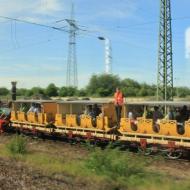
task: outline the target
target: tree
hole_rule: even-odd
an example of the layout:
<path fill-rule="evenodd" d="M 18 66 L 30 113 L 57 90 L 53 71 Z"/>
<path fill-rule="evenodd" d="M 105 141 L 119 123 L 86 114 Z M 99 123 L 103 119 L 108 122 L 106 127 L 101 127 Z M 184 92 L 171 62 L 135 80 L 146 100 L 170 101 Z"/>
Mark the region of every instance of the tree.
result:
<path fill-rule="evenodd" d="M 187 96 L 188 95 L 190 95 L 190 89 L 186 87 L 178 87 L 176 90 L 177 96 L 183 98 Z"/>
<path fill-rule="evenodd" d="M 18 88 L 16 94 L 17 92 L 17 96 L 26 96 L 27 95 L 27 91 L 29 91 L 29 90 L 24 88 L 20 88 L 19 90 Z"/>
<path fill-rule="evenodd" d="M 85 89 L 81 89 L 77 91 L 77 96 L 82 97 L 86 96 L 87 94 L 86 90 Z"/>
<path fill-rule="evenodd" d="M 77 93 L 77 88 L 75 87 L 67 87 L 67 96 L 75 96 Z"/>
<path fill-rule="evenodd" d="M 138 95 L 138 93 L 139 89 L 132 87 L 128 86 L 130 87 L 125 87 L 121 88 L 122 91 L 124 96 L 127 97 L 134 97 Z"/>
<path fill-rule="evenodd" d="M 39 87 L 33 87 L 31 90 L 32 95 L 44 95 L 45 94 L 44 89 L 43 89 Z"/>
<path fill-rule="evenodd" d="M 25 96 L 29 97 L 33 95 L 33 93 L 31 89 L 30 89 L 26 91 Z"/>
<path fill-rule="evenodd" d="M 109 96 L 113 94 L 114 93 L 109 91 L 111 90 L 104 88 L 98 88 L 97 92 L 99 96 L 104 97 L 105 97 Z"/>
<path fill-rule="evenodd" d="M 118 76 L 109 74 L 102 74 L 100 75 L 93 75 L 90 80 L 87 87 L 87 91 L 89 94 L 90 95 L 107 96 L 112 96 L 116 88 L 120 86 L 120 80 Z"/>
<path fill-rule="evenodd" d="M 64 97 L 68 96 L 67 93 L 68 95 L 68 91 L 67 87 L 62 87 L 59 89 L 59 93 L 58 93 L 60 97 Z"/>
<path fill-rule="evenodd" d="M 127 97 L 138 96 L 140 88 L 141 88 L 140 84 L 134 80 L 127 78 L 125 80 L 124 78 L 121 82 L 121 89 L 124 95 L 125 96 Z"/>
<path fill-rule="evenodd" d="M 58 89 L 55 85 L 55 84 L 52 83 L 48 85 L 45 91 L 45 94 L 50 97 L 54 96 L 58 96 Z"/>
<path fill-rule="evenodd" d="M 131 87 L 139 89 L 141 85 L 136 81 L 132 79 L 127 78 L 121 81 L 121 87 Z"/>
<path fill-rule="evenodd" d="M 5 96 L 9 94 L 9 90 L 7 88 L 3 87 L 1 87 L 0 90 L 0 95 Z"/>
<path fill-rule="evenodd" d="M 61 87 L 59 90 L 59 96 L 64 97 L 69 96 L 73 96 L 77 95 L 78 91 L 77 92 L 77 88 L 73 87 Z"/>

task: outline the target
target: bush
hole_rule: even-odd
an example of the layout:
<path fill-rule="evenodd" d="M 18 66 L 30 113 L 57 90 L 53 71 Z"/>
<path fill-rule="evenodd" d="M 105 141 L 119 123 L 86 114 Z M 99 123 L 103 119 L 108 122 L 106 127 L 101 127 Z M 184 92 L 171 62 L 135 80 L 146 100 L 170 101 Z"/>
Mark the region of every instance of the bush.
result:
<path fill-rule="evenodd" d="M 5 96 L 9 94 L 9 90 L 7 88 L 3 87 L 1 87 L 0 90 L 0 95 Z"/>
<path fill-rule="evenodd" d="M 144 171 L 144 164 L 145 164 L 141 159 L 141 162 L 138 158 L 136 159 L 131 160 L 131 156 L 116 149 L 112 149 L 108 148 L 104 150 L 99 149 L 95 149 L 95 150 L 89 157 L 86 161 L 86 167 L 91 170 L 98 175 L 104 175 L 108 176 L 112 178 L 124 177 L 128 177 L 136 175 L 140 175 L 145 172 Z"/>
<path fill-rule="evenodd" d="M 162 181 L 160 180 L 162 176 L 158 173 L 154 173 L 150 171 L 149 171 L 145 168 L 152 163 L 143 157 L 140 157 L 129 152 L 128 153 L 115 149 L 107 148 L 103 150 L 99 149 L 95 149 L 89 156 L 86 160 L 85 163 L 86 170 L 88 170 L 90 174 L 88 175 L 93 175 L 98 176 L 104 179 L 110 183 L 114 188 L 112 189 L 152 189 L 149 187 L 153 186 L 151 185 L 156 186 Z"/>
<path fill-rule="evenodd" d="M 118 76 L 109 74 L 102 74 L 98 75 L 93 75 L 90 80 L 86 89 L 88 94 L 91 95 L 97 95 L 101 97 L 110 96 L 112 96 L 114 94 L 116 87 L 120 86 L 120 80 Z"/>
<path fill-rule="evenodd" d="M 81 89 L 77 91 L 77 96 L 82 97 L 86 96 L 87 94 L 86 90 L 85 89 Z"/>
<path fill-rule="evenodd" d="M 64 97 L 71 96 L 69 97 L 77 95 L 77 91 L 78 92 L 76 87 L 61 87 L 59 90 L 59 96 Z"/>
<path fill-rule="evenodd" d="M 17 154 L 25 154 L 27 151 L 27 144 L 26 139 L 22 136 L 16 135 L 18 136 L 16 136 L 7 144 L 7 148 L 10 153 L 14 155 Z"/>
<path fill-rule="evenodd" d="M 50 84 L 49 84 L 45 90 L 46 95 L 50 97 L 57 96 L 58 96 L 58 87 L 54 86 L 56 85 L 52 83 Z"/>

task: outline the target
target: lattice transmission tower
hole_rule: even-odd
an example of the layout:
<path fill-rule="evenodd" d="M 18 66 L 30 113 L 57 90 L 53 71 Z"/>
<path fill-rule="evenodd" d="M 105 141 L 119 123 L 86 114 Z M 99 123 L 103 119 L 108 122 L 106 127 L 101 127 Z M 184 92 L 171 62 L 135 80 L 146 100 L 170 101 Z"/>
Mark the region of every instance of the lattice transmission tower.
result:
<path fill-rule="evenodd" d="M 78 27 L 74 18 L 74 6 L 72 2 L 71 13 L 71 18 L 66 20 L 69 25 L 69 39 L 68 50 L 67 67 L 66 85 L 68 86 L 77 87 L 78 85 L 78 80 L 77 65 L 76 48 L 76 33 L 78 29 Z"/>
<path fill-rule="evenodd" d="M 171 5 L 170 0 L 160 0 L 160 16 L 159 37 L 159 42 L 158 63 L 157 84 L 157 100 L 165 100 L 165 101 L 169 100 L 173 100 L 173 70 L 172 49 L 172 37 L 171 16 Z"/>

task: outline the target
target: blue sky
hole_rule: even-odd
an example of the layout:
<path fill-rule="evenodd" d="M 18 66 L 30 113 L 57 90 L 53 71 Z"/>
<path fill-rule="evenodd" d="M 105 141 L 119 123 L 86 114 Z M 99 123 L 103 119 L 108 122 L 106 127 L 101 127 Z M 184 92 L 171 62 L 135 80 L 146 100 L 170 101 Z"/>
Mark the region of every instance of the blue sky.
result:
<path fill-rule="evenodd" d="M 96 36 L 105 36 L 111 40 L 113 52 L 113 74 L 119 75 L 122 78 L 131 78 L 141 82 L 146 82 L 150 84 L 156 84 L 158 42 L 159 12 L 159 0 L 73 0 L 75 7 L 75 18 L 80 26 L 85 29 L 96 32 L 85 34 L 80 32 L 77 38 L 77 52 L 78 74 L 79 87 L 84 87 L 92 74 L 99 74 L 104 72 L 104 42 L 98 40 Z M 59 86 L 64 86 L 66 82 L 66 72 L 68 45 L 68 34 L 66 33 L 33 25 L 0 19 L 0 86 L 10 87 L 10 81 L 14 80 L 18 81 L 18 88 L 37 86 L 45 87 L 52 82 Z M 55 21 L 62 19 L 69 18 L 71 4 L 71 0 L 0 0 L 0 16 L 6 16 L 58 27 L 67 23 L 55 23 Z M 190 4 L 190 0 L 171 0 L 172 4 L 172 12 L 173 50 L 174 78 L 174 85 L 190 86 L 189 82 L 190 70 L 190 60 L 187 59 L 185 46 L 185 35 L 186 31 L 190 26 L 190 14 L 189 10 Z"/>

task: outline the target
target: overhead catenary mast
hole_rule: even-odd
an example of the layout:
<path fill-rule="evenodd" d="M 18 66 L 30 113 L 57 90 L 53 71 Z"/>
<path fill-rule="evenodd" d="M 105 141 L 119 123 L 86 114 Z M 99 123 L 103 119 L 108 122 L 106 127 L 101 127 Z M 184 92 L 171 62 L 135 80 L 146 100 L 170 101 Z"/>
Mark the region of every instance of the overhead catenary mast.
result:
<path fill-rule="evenodd" d="M 74 19 L 74 5 L 72 2 L 71 14 L 71 18 L 66 20 L 69 25 L 69 36 L 68 53 L 67 67 L 66 86 L 78 87 L 78 79 L 77 66 L 76 49 L 76 31 L 79 29 L 77 25 L 75 20 Z"/>
<path fill-rule="evenodd" d="M 171 5 L 170 0 L 160 0 L 160 16 L 159 37 L 159 42 L 158 63 L 157 84 L 157 100 L 165 100 L 165 101 L 169 100 L 173 100 L 173 70 L 172 49 L 172 38 L 171 17 Z"/>

